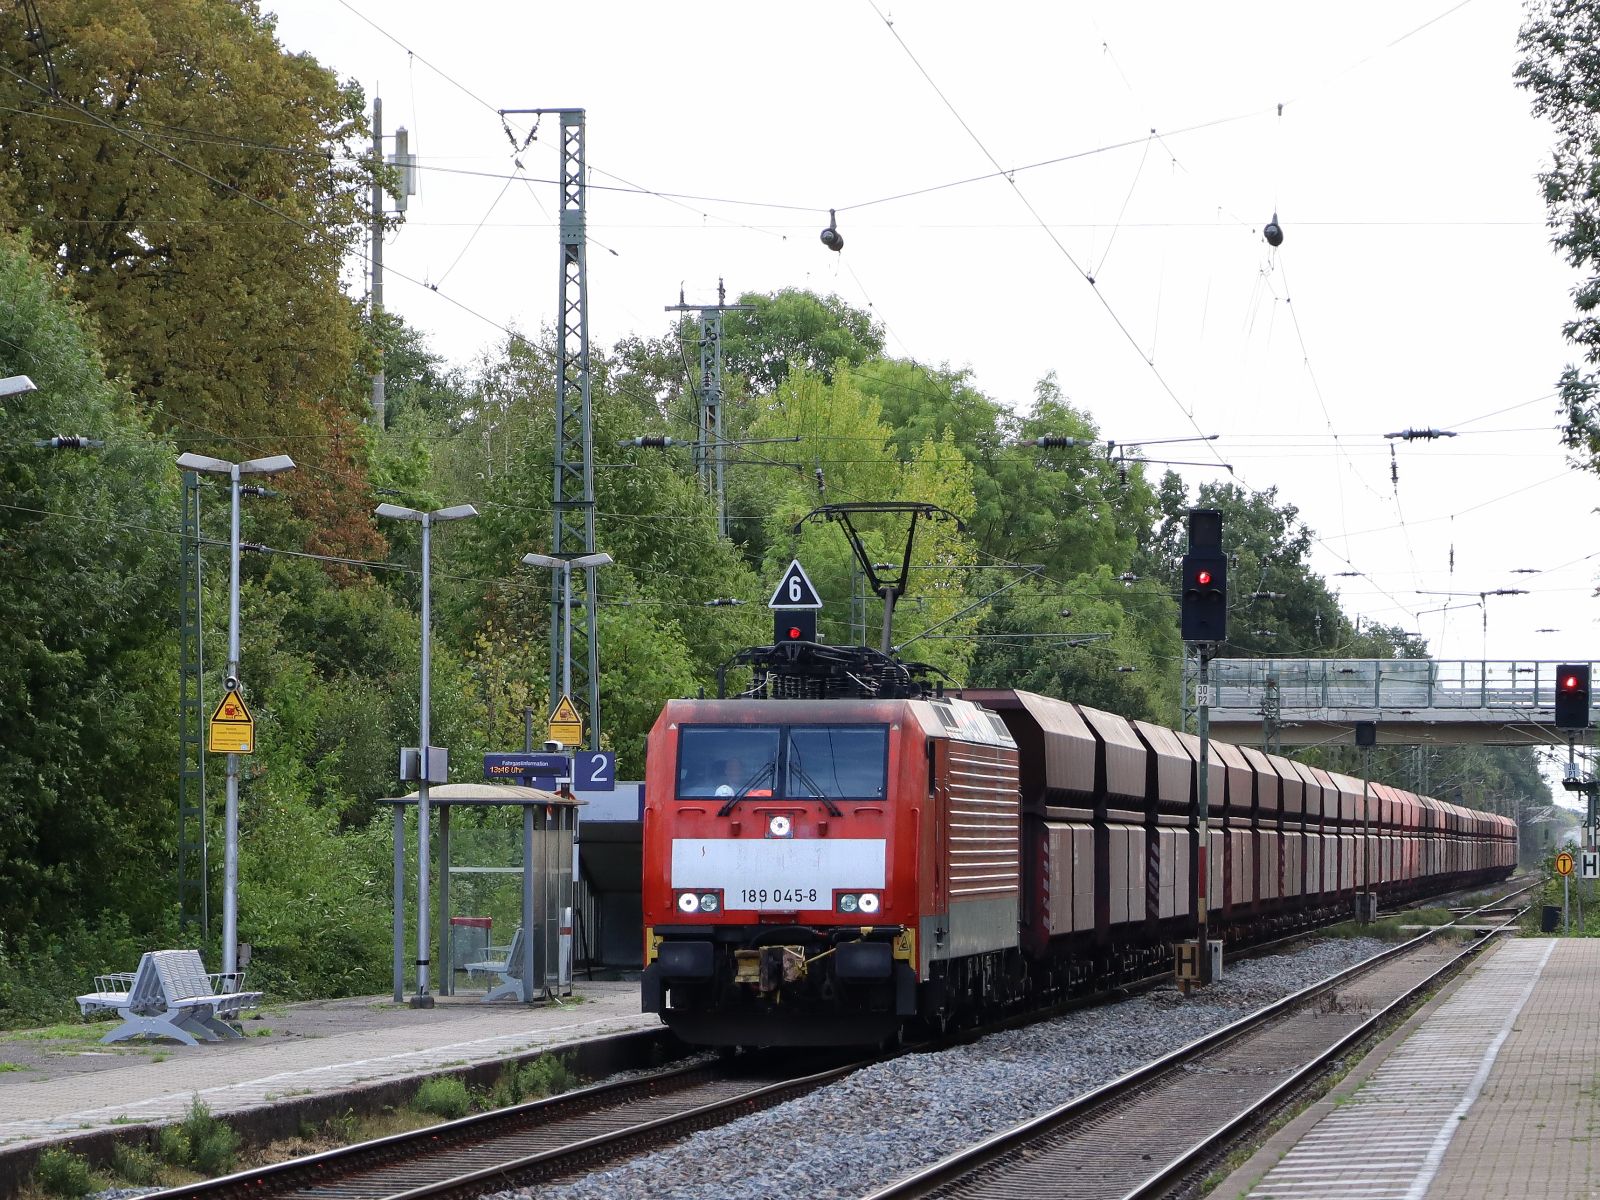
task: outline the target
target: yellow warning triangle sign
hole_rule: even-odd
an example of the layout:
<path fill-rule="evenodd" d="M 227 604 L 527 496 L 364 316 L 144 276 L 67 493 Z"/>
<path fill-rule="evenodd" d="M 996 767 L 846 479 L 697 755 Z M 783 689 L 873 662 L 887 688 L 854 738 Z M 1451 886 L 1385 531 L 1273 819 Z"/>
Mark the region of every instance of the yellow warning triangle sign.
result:
<path fill-rule="evenodd" d="M 219 703 L 211 718 L 211 722 L 246 724 L 252 724 L 253 720 L 238 690 L 229 690 Z"/>
<path fill-rule="evenodd" d="M 581 726 L 581 718 L 570 696 L 563 695 L 558 704 L 550 716 L 549 723 L 553 725 L 558 724 L 575 724 Z"/>

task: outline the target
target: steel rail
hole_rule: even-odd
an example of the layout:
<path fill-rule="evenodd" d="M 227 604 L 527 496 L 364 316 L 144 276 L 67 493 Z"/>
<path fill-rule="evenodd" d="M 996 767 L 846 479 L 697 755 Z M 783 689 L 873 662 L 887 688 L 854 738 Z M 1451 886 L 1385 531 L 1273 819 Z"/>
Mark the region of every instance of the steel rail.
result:
<path fill-rule="evenodd" d="M 150 1200 L 217 1200 L 222 1197 L 249 1196 L 256 1200 L 314 1189 L 329 1195 L 348 1189 L 359 1175 L 521 1135 L 539 1127 L 669 1097 L 675 1093 L 737 1076 L 726 1064 L 695 1064 L 616 1083 L 597 1085 L 543 1100 L 529 1102 L 151 1194 Z M 865 1064 L 857 1063 L 767 1083 L 678 1112 L 591 1135 L 534 1153 L 513 1153 L 490 1166 L 398 1190 L 361 1192 L 387 1198 L 483 1194 L 487 1191 L 557 1175 L 765 1108 L 839 1080 Z"/>
<path fill-rule="evenodd" d="M 1021 1152 L 1029 1143 L 1092 1117 L 1156 1079 L 1171 1073 L 1370 971 L 1408 953 L 1477 912 L 1486 911 L 1539 885 L 1531 884 L 1502 899 L 1421 934 L 1298 991 L 1040 1115 L 987 1138 L 869 1194 L 864 1200 L 906 1200 L 922 1197 Z M 1256 1102 L 1158 1169 L 1146 1182 L 1125 1195 L 1122 1200 L 1149 1200 L 1188 1172 L 1197 1160 L 1214 1151 L 1218 1142 L 1231 1136 L 1349 1047 L 1366 1038 L 1377 1025 L 1492 942 L 1493 937 L 1515 925 L 1516 917 L 1479 939 L 1346 1035 Z"/>

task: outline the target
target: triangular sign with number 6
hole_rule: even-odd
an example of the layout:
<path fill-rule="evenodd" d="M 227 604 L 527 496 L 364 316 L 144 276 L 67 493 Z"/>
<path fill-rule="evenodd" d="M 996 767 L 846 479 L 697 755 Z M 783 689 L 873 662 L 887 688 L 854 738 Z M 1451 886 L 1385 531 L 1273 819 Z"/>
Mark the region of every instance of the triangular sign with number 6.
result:
<path fill-rule="evenodd" d="M 794 559 L 780 580 L 768 604 L 769 609 L 821 609 L 823 605 L 817 592 L 798 559 Z"/>

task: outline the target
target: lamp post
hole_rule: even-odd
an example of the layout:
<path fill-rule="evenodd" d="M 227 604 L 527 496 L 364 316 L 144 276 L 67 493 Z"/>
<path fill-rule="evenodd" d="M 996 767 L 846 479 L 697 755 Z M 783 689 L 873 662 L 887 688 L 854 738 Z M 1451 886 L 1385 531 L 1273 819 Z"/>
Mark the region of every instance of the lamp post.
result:
<path fill-rule="evenodd" d="M 421 610 L 421 672 L 418 813 L 419 857 L 417 957 L 417 990 L 410 1003 L 413 1008 L 433 1007 L 433 999 L 429 992 L 429 931 L 430 817 L 429 811 L 431 646 L 430 569 L 431 527 L 438 522 L 459 520 L 478 516 L 476 508 L 469 503 L 426 512 L 384 502 L 375 509 L 376 516 L 420 523 L 422 531 Z"/>
<path fill-rule="evenodd" d="M 614 560 L 608 553 L 592 553 L 569 558 L 529 552 L 520 560 L 527 565 L 551 568 L 562 576 L 563 600 L 563 642 L 561 696 L 569 698 L 571 691 L 571 638 L 572 634 L 571 601 L 572 592 L 571 577 L 573 567 L 591 569 L 613 564 Z M 598 746 L 598 730 L 590 730 L 593 745 Z"/>
<path fill-rule="evenodd" d="M 236 463 L 193 453 L 183 453 L 176 464 L 187 470 L 228 476 L 230 481 L 230 567 L 227 690 L 235 690 L 239 685 L 240 657 L 240 502 L 242 476 L 277 474 L 295 468 L 295 463 L 288 455 L 278 455 Z M 227 756 L 226 782 L 222 949 L 224 974 L 232 977 L 230 986 L 237 983 L 238 790 L 239 754 L 230 752 Z"/>

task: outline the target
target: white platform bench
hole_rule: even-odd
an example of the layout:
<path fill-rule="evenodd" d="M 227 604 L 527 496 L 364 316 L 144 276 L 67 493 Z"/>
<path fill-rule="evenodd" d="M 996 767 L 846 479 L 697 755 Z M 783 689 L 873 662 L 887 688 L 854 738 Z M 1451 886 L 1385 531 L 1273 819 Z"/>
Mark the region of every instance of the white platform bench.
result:
<path fill-rule="evenodd" d="M 484 1002 L 510 997 L 523 1002 L 526 998 L 521 976 L 525 943 L 523 931 L 519 926 L 502 959 L 496 958 L 466 963 L 465 968 L 470 978 L 477 973 L 500 975 L 500 982 L 491 988 L 484 997 Z M 496 948 L 489 947 L 490 952 Z"/>
<path fill-rule="evenodd" d="M 173 1038 L 188 1045 L 242 1035 L 225 1023 L 244 1009 L 258 1006 L 263 993 L 238 990 L 239 976 L 207 975 L 198 950 L 170 950 L 144 953 L 135 972 L 96 976 L 96 991 L 76 997 L 82 1014 L 115 1010 L 123 1021 L 100 1040 L 105 1044 L 142 1035 Z"/>

